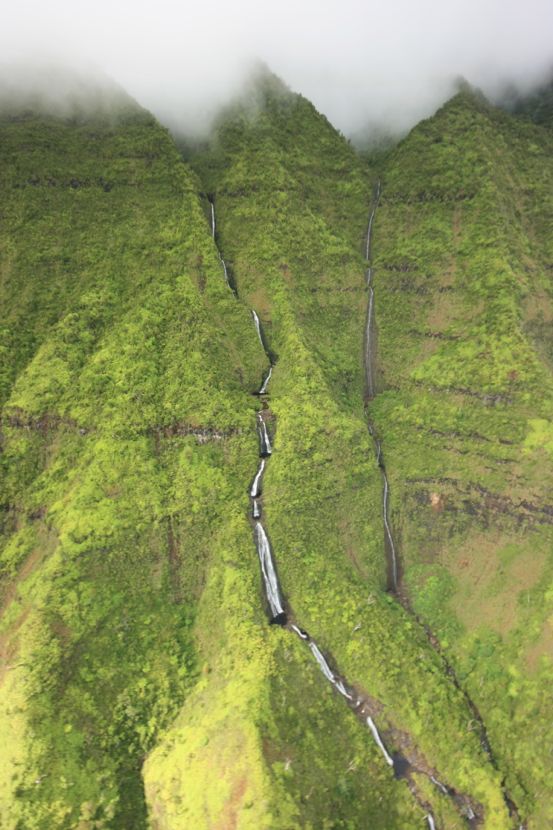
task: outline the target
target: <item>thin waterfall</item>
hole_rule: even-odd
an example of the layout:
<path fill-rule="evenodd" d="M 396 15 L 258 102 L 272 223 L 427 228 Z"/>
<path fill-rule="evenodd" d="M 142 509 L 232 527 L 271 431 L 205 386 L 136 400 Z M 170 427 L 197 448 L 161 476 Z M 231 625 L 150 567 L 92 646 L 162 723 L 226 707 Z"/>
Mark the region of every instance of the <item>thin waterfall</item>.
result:
<path fill-rule="evenodd" d="M 395 765 L 393 759 L 388 752 L 381 738 L 373 719 L 369 716 L 367 719 L 367 724 L 373 736 L 375 741 L 383 754 L 387 764 L 392 767 Z"/>
<path fill-rule="evenodd" d="M 262 479 L 266 463 L 266 459 L 262 458 L 258 470 L 255 476 L 250 490 L 250 494 L 251 498 L 259 498 L 261 494 L 262 490 Z"/>
<path fill-rule="evenodd" d="M 272 371 L 273 367 L 271 366 L 270 365 L 269 371 L 266 377 L 263 382 L 261 387 L 258 393 L 259 395 L 263 395 L 266 393 L 268 385 L 272 375 Z"/>
<path fill-rule="evenodd" d="M 370 261 L 370 249 L 372 233 L 372 228 L 377 206 L 380 198 L 381 186 L 380 180 L 378 180 L 373 206 L 370 214 L 366 238 L 365 255 L 365 260 Z M 369 265 L 369 281 L 370 279 L 370 267 Z"/>
<path fill-rule="evenodd" d="M 368 263 L 367 282 L 369 297 L 365 337 L 365 372 L 368 401 L 376 395 L 373 373 L 374 356 L 373 352 L 374 348 L 372 335 L 374 312 L 374 289 L 372 284 L 371 247 L 373 225 L 381 191 L 380 181 L 378 181 L 372 206 L 369 217 L 365 248 L 365 257 Z M 385 535 L 385 541 L 389 564 L 389 586 L 393 592 L 397 594 L 398 588 L 398 557 L 389 519 L 389 484 L 383 459 L 381 443 L 375 434 L 372 426 L 369 422 L 369 431 L 373 438 L 375 447 L 377 463 L 381 470 L 383 482 L 382 507 L 382 512 Z"/>
<path fill-rule="evenodd" d="M 373 310 L 374 302 L 374 288 L 369 283 L 369 299 L 365 338 L 365 362 L 366 376 L 367 394 L 370 400 L 374 397 L 374 388 L 372 364 L 373 364 L 371 347 L 372 347 L 371 337 L 372 331 Z"/>
<path fill-rule="evenodd" d="M 251 308 L 251 311 L 253 318 L 257 334 L 260 342 L 263 348 L 265 348 L 264 345 L 261 333 L 260 321 L 258 316 L 255 310 Z"/>
<path fill-rule="evenodd" d="M 264 529 L 260 522 L 256 522 L 254 531 L 256 544 L 262 572 L 267 597 L 273 620 L 284 622 L 286 617 L 281 596 L 280 587 L 276 573 L 270 544 Z"/>
<path fill-rule="evenodd" d="M 497 770 L 498 766 L 490 746 L 485 726 L 478 710 L 470 697 L 460 684 L 454 670 L 443 653 L 440 645 L 426 624 L 419 619 L 399 591 L 399 565 L 397 552 L 389 518 L 389 501 L 390 489 L 380 441 L 377 437 L 373 426 L 368 419 L 368 430 L 374 441 L 377 463 L 381 470 L 383 483 L 382 510 L 386 548 L 388 555 L 391 589 L 407 612 L 412 615 L 423 628 L 431 645 L 442 659 L 446 673 L 452 680 L 455 686 L 461 693 L 480 728 L 480 737 L 481 743 L 493 767 Z M 369 218 L 365 248 L 365 257 L 367 261 L 367 284 L 369 295 L 365 340 L 365 367 L 367 396 L 370 401 L 376 394 L 373 375 L 374 355 L 374 339 L 372 335 L 374 312 L 374 288 L 372 282 L 373 273 L 371 244 L 374 219 L 381 193 L 381 185 L 378 181 Z M 439 782 L 433 775 L 429 778 L 442 793 L 454 799 L 457 804 L 464 803 L 464 814 L 471 823 L 480 821 L 466 796 L 459 796 Z M 519 821 L 517 808 L 503 785 L 503 793 L 504 801 L 511 817 Z M 426 817 L 431 830 L 435 830 L 434 820 L 430 812 Z M 524 825 L 520 823 L 519 830 L 525 830 Z"/>
<path fill-rule="evenodd" d="M 393 537 L 389 523 L 388 516 L 389 488 L 386 470 L 382 469 L 384 482 L 383 495 L 383 518 L 386 536 L 390 553 L 391 574 L 392 588 L 394 592 L 397 592 L 398 586 L 398 575 L 397 556 Z"/>
<path fill-rule="evenodd" d="M 216 223 L 214 203 L 213 201 L 209 200 L 210 207 L 211 211 L 211 231 L 212 239 L 215 240 L 216 230 Z M 226 264 L 218 247 L 217 246 L 217 251 L 221 265 L 222 265 L 225 280 L 230 289 L 234 290 L 230 283 Z"/>
<path fill-rule="evenodd" d="M 335 681 L 335 677 L 328 664 L 326 660 L 320 651 L 317 645 L 312 641 L 309 642 L 309 647 L 312 653 L 322 672 L 328 681 L 334 685 Z"/>
<path fill-rule="evenodd" d="M 266 425 L 262 415 L 258 412 L 258 428 L 260 444 L 260 453 L 261 457 L 269 457 L 272 453 L 271 445 Z"/>
<path fill-rule="evenodd" d="M 291 624 L 291 630 L 293 630 L 303 641 L 309 640 L 309 635 L 305 631 L 294 624 Z"/>
<path fill-rule="evenodd" d="M 449 795 L 449 790 L 438 780 L 433 776 L 430 776 L 430 779 L 434 784 L 443 794 L 448 795 Z"/>

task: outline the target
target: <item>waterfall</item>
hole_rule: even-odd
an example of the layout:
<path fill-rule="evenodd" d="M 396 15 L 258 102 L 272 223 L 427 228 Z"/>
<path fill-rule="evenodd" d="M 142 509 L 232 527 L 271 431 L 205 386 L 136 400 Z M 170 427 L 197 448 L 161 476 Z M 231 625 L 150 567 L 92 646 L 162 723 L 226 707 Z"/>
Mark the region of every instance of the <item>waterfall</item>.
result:
<path fill-rule="evenodd" d="M 264 380 L 258 394 L 261 395 L 265 394 L 267 390 L 268 384 L 270 380 L 272 375 L 272 370 L 273 368 L 274 367 L 270 366 L 268 374 Z"/>
<path fill-rule="evenodd" d="M 429 830 L 436 830 L 436 828 L 434 820 L 432 814 L 428 813 L 426 816 L 426 819 L 428 824 Z"/>
<path fill-rule="evenodd" d="M 305 632 L 301 632 L 296 626 L 291 626 L 301 638 L 308 641 L 309 647 L 322 672 L 326 678 L 337 690 L 343 696 L 351 702 L 354 698 L 347 690 L 342 680 L 334 675 L 327 661 L 315 642 Z"/>
<path fill-rule="evenodd" d="M 377 189 L 372 210 L 369 219 L 367 234 L 366 238 L 365 257 L 368 260 L 370 260 L 370 247 L 372 232 L 372 227 L 378 203 L 380 196 L 380 180 L 377 184 Z M 369 270 L 369 275 L 368 279 L 370 280 L 370 267 Z"/>
<path fill-rule="evenodd" d="M 261 516 L 261 509 L 258 502 L 256 498 L 253 498 L 252 513 L 252 518 L 255 519 L 259 519 Z"/>
<path fill-rule="evenodd" d="M 268 601 L 273 619 L 285 619 L 285 613 L 280 593 L 280 588 L 276 574 L 270 545 L 264 529 L 260 522 L 256 522 L 255 527 L 255 539 Z"/>
<path fill-rule="evenodd" d="M 230 288 L 230 285 L 226 264 L 223 258 L 221 257 L 220 256 L 220 261 L 222 265 L 225 279 Z"/>
<path fill-rule="evenodd" d="M 388 483 L 387 474 L 383 468 L 384 487 L 383 496 L 383 518 L 385 529 L 387 539 L 391 556 L 392 587 L 395 592 L 397 592 L 398 583 L 397 564 L 397 556 L 393 536 L 389 525 L 388 516 L 389 487 Z"/>
<path fill-rule="evenodd" d="M 383 490 L 382 509 L 385 537 L 389 558 L 391 581 L 391 588 L 396 594 L 398 587 L 398 568 L 396 548 L 389 521 L 389 485 L 386 471 L 382 455 L 381 441 L 375 436 L 373 428 L 369 423 L 369 432 L 373 437 L 375 446 L 377 463 L 381 470 L 383 479 Z M 369 291 L 369 299 L 367 315 L 365 342 L 365 368 L 367 392 L 368 398 L 372 399 L 375 394 L 373 374 L 373 361 L 372 324 L 374 313 L 374 289 L 372 285 L 372 267 L 369 263 L 367 274 L 367 284 Z M 372 254 L 371 250 L 372 228 L 381 190 L 380 180 L 377 185 L 372 209 L 370 213 L 365 246 L 365 258 L 370 264 Z"/>
<path fill-rule="evenodd" d="M 430 776 L 430 779 L 441 792 L 446 795 L 449 795 L 449 792 L 447 788 L 439 781 L 433 776 Z"/>
<path fill-rule="evenodd" d="M 255 310 L 252 309 L 251 312 L 253 317 L 256 330 L 259 340 L 263 348 L 265 348 L 264 345 L 261 333 L 260 321 L 258 316 Z"/>
<path fill-rule="evenodd" d="M 383 743 L 379 733 L 374 722 L 370 716 L 367 719 L 367 724 L 369 727 L 377 744 L 384 756 L 387 764 L 392 767 L 394 766 L 394 762 L 392 758 L 387 751 Z"/>
<path fill-rule="evenodd" d="M 266 462 L 264 458 L 261 461 L 250 490 L 250 494 L 251 498 L 258 498 L 261 494 L 261 490 L 262 478 L 264 471 Z"/>
<path fill-rule="evenodd" d="M 214 202 L 210 200 L 211 216 L 211 229 L 212 239 L 215 240 L 216 228 L 216 220 L 215 215 Z M 219 249 L 217 248 L 219 259 L 223 269 L 225 281 L 231 290 L 232 290 L 229 279 L 226 264 Z"/>
<path fill-rule="evenodd" d="M 326 660 L 320 651 L 317 645 L 312 641 L 309 642 L 309 647 L 313 654 L 322 672 L 327 679 L 334 685 L 335 683 L 335 679 L 334 675 L 329 666 Z"/>
<path fill-rule="evenodd" d="M 350 701 L 354 701 L 354 697 L 348 692 L 343 683 L 342 679 L 337 679 L 334 685 L 340 694 Z"/>
<path fill-rule="evenodd" d="M 265 422 L 261 414 L 258 412 L 258 425 L 260 444 L 260 453 L 261 457 L 266 457 L 271 455 L 272 451 L 270 441 L 267 430 Z"/>
<path fill-rule="evenodd" d="M 367 317 L 365 345 L 365 365 L 366 375 L 367 393 L 369 398 L 374 398 L 374 390 L 372 366 L 371 341 L 371 337 L 374 297 L 374 289 L 370 285 L 369 292 L 369 301 Z"/>
<path fill-rule="evenodd" d="M 303 630 L 294 624 L 291 624 L 291 628 L 301 639 L 305 641 L 309 640 L 309 635 Z"/>

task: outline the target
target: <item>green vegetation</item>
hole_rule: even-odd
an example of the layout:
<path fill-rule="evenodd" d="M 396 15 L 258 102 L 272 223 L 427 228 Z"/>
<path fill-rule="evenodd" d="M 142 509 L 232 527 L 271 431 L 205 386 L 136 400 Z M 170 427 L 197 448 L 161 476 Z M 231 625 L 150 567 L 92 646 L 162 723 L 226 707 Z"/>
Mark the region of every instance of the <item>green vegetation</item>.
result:
<path fill-rule="evenodd" d="M 409 135 L 389 159 L 383 175 L 383 194 L 375 228 L 374 248 L 381 391 L 370 409 L 382 437 L 392 486 L 394 525 L 400 539 L 407 587 L 417 610 L 439 636 L 462 681 L 483 716 L 499 764 L 511 792 L 533 828 L 546 828 L 553 820 L 553 807 L 547 795 L 553 784 L 550 751 L 551 710 L 547 700 L 552 676 L 550 638 L 553 520 L 550 498 L 552 477 L 551 448 L 553 394 L 550 341 L 545 324 L 552 312 L 551 249 L 553 163 L 551 134 L 527 121 L 513 119 L 465 90 Z"/>
<path fill-rule="evenodd" d="M 371 697 L 386 744 L 483 807 L 483 830 L 512 830 L 502 779 L 530 830 L 545 830 L 553 820 L 549 690 L 553 674 L 552 506 L 552 302 L 553 138 L 545 127 L 499 111 L 466 89 L 392 150 L 363 159 L 308 102 L 262 71 L 243 98 L 222 114 L 208 143 L 181 156 L 169 134 L 127 98 L 105 110 L 64 118 L 28 113 L 0 117 L 0 256 L 2 451 L 0 563 L 0 732 L 8 738 L 0 763 L 1 830 L 187 830 L 193 828 L 344 830 L 416 830 L 425 816 L 404 780 L 395 780 L 364 725 L 327 684 L 305 645 L 288 631 L 268 625 L 248 511 L 247 490 L 259 461 L 254 418 L 268 361 L 255 335 L 249 308 L 257 309 L 273 360 L 268 423 L 275 448 L 264 479 L 263 513 L 289 609 L 351 683 Z M 392 493 L 391 518 L 401 555 L 404 588 L 418 615 L 428 623 L 485 722 L 498 767 L 494 768 L 479 742 L 472 711 L 414 617 L 387 593 L 381 482 L 364 410 L 363 338 L 367 306 L 363 244 L 377 165 L 384 185 L 373 240 L 379 392 L 368 408 L 383 444 Z M 442 830 L 462 830 L 467 822 L 425 775 L 415 774 L 416 787 Z M 217 240 L 239 294 L 229 291 L 210 231 L 207 195 L 216 204 Z"/>
<path fill-rule="evenodd" d="M 0 773 L 1 826 L 33 828 L 146 826 L 146 812 L 140 768 L 160 729 L 169 725 L 197 678 L 200 664 L 193 632 L 196 610 L 212 557 L 211 533 L 239 503 L 256 456 L 251 391 L 257 387 L 266 359 L 251 333 L 250 317 L 224 284 L 193 174 L 184 167 L 168 134 L 139 110 L 115 124 L 92 118 L 81 123 L 30 117 L 2 122 L 2 307 L 4 311 L 3 522 L 1 566 L 4 577 L 2 628 L 2 733 L 11 735 Z M 227 475 L 229 458 L 241 458 Z"/>

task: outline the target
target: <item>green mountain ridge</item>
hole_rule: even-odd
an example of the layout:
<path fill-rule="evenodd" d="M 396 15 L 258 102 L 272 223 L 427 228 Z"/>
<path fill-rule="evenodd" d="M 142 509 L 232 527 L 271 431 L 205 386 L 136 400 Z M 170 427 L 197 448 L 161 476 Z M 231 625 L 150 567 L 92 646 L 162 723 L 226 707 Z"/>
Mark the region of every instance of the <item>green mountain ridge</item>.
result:
<path fill-rule="evenodd" d="M 244 98 L 221 115 L 208 142 L 181 155 L 169 133 L 132 102 L 117 119 L 98 111 L 76 120 L 33 113 L 0 117 L 0 174 L 4 199 L 0 214 L 2 473 L 0 727 L 8 748 L 0 764 L 0 827 L 12 830 L 183 828 L 414 828 L 432 820 L 443 830 L 471 827 L 469 803 L 485 830 L 548 828 L 553 817 L 550 724 L 552 565 L 551 293 L 553 140 L 547 127 L 504 112 L 465 89 L 378 160 L 369 165 L 309 102 L 263 71 Z M 325 679 L 302 641 L 286 628 L 269 626 L 247 497 L 259 461 L 255 414 L 261 407 L 274 447 L 263 478 L 261 507 L 290 621 L 305 629 L 368 707 L 388 749 L 412 765 L 408 779 L 395 778 L 367 728 Z M 372 235 L 376 395 L 367 399 L 363 361 L 369 292 L 363 252 L 376 179 L 382 184 Z M 367 418 L 382 444 L 390 490 L 389 518 L 400 556 L 400 597 L 388 591 L 381 477 Z M 257 339 L 251 309 L 261 318 L 267 355 Z M 268 399 L 256 396 L 269 367 L 273 363 Z M 483 746 L 475 712 L 481 717 L 493 756 Z M 468 802 L 447 797 L 429 774 Z M 236 292 L 225 283 L 222 255 Z"/>

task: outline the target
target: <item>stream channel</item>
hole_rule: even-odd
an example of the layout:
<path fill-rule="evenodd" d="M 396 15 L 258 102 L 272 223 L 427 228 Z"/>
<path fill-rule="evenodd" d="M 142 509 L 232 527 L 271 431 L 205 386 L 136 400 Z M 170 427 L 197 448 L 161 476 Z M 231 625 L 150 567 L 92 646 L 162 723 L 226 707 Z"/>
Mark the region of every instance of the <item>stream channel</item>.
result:
<path fill-rule="evenodd" d="M 263 477 L 273 451 L 267 424 L 270 414 L 268 389 L 275 365 L 274 359 L 265 339 L 261 322 L 255 310 L 251 309 L 255 330 L 269 362 L 269 369 L 258 392 L 260 406 L 257 415 L 257 429 L 259 444 L 259 464 L 249 490 L 254 541 L 258 556 L 270 623 L 282 626 L 298 637 L 306 646 L 326 679 L 368 729 L 385 762 L 395 777 L 404 780 L 424 814 L 429 830 L 439 830 L 430 805 L 418 788 L 413 774 L 424 774 L 439 792 L 449 797 L 469 827 L 477 828 L 483 819 L 483 809 L 477 801 L 445 784 L 438 778 L 438 773 L 418 754 L 416 758 L 390 751 L 374 720 L 382 706 L 365 693 L 352 686 L 338 671 L 331 655 L 325 656 L 314 639 L 296 622 L 292 610 L 284 598 L 270 541 L 262 522 Z M 374 440 L 377 462 L 383 477 L 382 511 L 388 570 L 388 589 L 420 624 L 399 589 L 400 581 L 399 560 L 389 518 L 389 485 L 380 441 L 371 423 L 367 420 L 369 431 Z M 364 254 L 368 264 L 366 282 L 369 296 L 366 322 L 364 359 L 368 402 L 375 396 L 374 369 L 375 362 L 374 341 L 374 289 L 372 283 L 371 249 L 372 229 L 380 195 L 380 181 L 376 189 L 370 213 Z M 214 200 L 209 198 L 211 214 L 211 233 L 216 246 L 226 282 L 238 298 L 238 292 L 217 244 Z M 444 661 L 446 672 L 460 689 L 452 668 L 447 664 L 435 637 L 424 627 L 430 643 Z M 482 722 L 468 696 L 463 692 L 482 731 L 482 742 L 490 760 L 494 761 Z M 405 734 L 392 728 L 387 732 L 395 745 L 406 745 Z M 518 818 L 514 804 L 505 794 L 511 815 Z M 524 830 L 523 825 L 519 824 L 519 830 Z"/>

